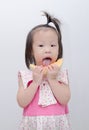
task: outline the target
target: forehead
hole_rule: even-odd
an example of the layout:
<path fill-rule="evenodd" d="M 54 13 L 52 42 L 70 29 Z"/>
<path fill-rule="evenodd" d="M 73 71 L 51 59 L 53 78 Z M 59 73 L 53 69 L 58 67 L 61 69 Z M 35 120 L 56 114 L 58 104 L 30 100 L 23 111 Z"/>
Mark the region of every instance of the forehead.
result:
<path fill-rule="evenodd" d="M 40 27 L 36 29 L 35 29 L 33 33 L 33 41 L 38 40 L 58 40 L 58 38 L 57 31 L 52 28 L 44 27 Z"/>

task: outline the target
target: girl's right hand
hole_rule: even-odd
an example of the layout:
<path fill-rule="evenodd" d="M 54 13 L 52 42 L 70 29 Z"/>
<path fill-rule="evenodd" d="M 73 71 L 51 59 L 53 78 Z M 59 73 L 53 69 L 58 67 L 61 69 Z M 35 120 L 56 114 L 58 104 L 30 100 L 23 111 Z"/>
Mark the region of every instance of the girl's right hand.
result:
<path fill-rule="evenodd" d="M 39 86 L 41 83 L 43 79 L 43 74 L 44 76 L 43 71 L 43 67 L 41 66 L 36 66 L 34 70 L 33 71 L 33 82 Z"/>

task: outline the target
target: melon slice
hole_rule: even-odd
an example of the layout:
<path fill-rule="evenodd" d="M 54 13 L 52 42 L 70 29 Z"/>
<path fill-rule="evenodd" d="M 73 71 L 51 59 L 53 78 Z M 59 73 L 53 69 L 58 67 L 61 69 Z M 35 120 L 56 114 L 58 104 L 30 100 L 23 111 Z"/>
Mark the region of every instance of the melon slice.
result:
<path fill-rule="evenodd" d="M 59 66 L 57 67 L 61 67 L 61 66 L 63 62 L 63 58 L 58 59 L 56 62 L 55 62 L 51 64 L 51 65 L 55 64 Z M 32 71 L 36 66 L 37 65 L 30 64 L 30 66 L 29 66 Z M 47 67 L 45 67 L 44 72 L 44 74 L 47 74 Z"/>
<path fill-rule="evenodd" d="M 31 63 L 29 67 L 31 70 L 35 69 L 35 66 L 37 65 L 32 64 Z"/>
<path fill-rule="evenodd" d="M 56 62 L 52 63 L 55 64 L 59 66 L 60 67 L 61 66 L 63 62 L 63 58 L 60 59 L 59 58 Z"/>

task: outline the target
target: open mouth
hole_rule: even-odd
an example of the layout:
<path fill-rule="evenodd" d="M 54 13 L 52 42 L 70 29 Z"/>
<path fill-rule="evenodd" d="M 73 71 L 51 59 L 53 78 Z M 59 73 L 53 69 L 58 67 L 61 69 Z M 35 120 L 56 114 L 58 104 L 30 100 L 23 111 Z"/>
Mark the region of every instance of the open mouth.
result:
<path fill-rule="evenodd" d="M 52 60 L 50 57 L 47 57 L 42 60 L 43 66 L 46 66 L 50 64 Z"/>

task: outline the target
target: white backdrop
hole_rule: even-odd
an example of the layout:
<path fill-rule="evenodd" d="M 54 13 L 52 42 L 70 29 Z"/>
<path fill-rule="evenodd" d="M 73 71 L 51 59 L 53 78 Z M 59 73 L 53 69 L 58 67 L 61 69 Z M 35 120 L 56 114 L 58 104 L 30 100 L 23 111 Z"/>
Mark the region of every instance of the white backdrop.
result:
<path fill-rule="evenodd" d="M 88 42 L 89 44 L 89 4 L 88 0 L 36 0 L 38 1 L 32 0 L 33 1 L 27 0 L 4 0 L 2 1 L 0 0 L 0 130 L 18 130 L 18 126 L 21 119 L 22 111 L 22 110 L 18 105 L 16 99 L 16 95 L 18 86 L 17 79 L 17 73 L 19 69 L 23 69 L 26 67 L 24 61 L 24 56 L 25 42 L 28 31 L 33 27 L 38 24 L 43 23 L 45 22 L 45 18 L 41 16 L 41 12 L 39 11 L 43 10 L 47 11 L 56 17 L 58 17 L 61 21 L 62 25 L 61 26 L 63 40 L 64 52 L 64 63 L 67 67 L 69 71 L 69 75 L 71 92 L 71 99 L 69 103 L 70 112 L 71 116 L 71 121 L 73 130 L 88 130 L 89 128 L 89 122 L 88 124 L 89 118 L 89 100 L 88 102 L 89 96 L 89 75 L 88 77 L 89 71 L 89 60 L 88 55 L 89 47 Z"/>

